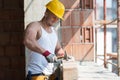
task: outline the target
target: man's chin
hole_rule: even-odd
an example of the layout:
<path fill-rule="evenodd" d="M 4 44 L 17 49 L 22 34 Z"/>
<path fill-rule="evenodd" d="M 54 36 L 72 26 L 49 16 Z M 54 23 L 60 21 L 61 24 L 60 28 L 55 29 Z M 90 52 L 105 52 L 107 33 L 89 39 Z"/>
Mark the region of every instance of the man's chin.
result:
<path fill-rule="evenodd" d="M 53 26 L 55 24 L 49 24 L 49 26 Z"/>
<path fill-rule="evenodd" d="M 53 26 L 57 24 L 55 23 L 49 23 L 49 26 Z"/>

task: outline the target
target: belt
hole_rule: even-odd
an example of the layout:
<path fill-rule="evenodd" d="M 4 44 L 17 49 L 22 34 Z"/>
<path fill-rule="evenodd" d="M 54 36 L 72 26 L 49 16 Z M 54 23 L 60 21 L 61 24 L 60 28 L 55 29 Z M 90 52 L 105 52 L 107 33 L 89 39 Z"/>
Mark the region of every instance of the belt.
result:
<path fill-rule="evenodd" d="M 41 76 L 39 75 L 44 76 L 46 75 L 43 73 L 38 73 L 36 74 L 31 74 L 31 76 Z"/>

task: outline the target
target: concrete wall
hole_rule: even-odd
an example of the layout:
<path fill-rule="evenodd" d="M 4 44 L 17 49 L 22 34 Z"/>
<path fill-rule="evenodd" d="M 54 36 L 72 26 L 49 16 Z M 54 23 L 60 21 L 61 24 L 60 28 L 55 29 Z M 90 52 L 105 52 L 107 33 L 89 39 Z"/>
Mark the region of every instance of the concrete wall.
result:
<path fill-rule="evenodd" d="M 31 22 L 33 21 L 37 21 L 41 20 L 42 16 L 43 17 L 46 7 L 45 9 L 45 5 L 51 0 L 24 0 L 24 4 L 25 18 L 25 26 Z"/>

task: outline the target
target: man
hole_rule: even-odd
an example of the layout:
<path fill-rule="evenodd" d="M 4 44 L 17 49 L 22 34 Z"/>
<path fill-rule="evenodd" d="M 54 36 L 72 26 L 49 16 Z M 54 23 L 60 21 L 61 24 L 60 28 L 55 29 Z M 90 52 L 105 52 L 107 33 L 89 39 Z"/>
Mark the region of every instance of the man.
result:
<path fill-rule="evenodd" d="M 29 56 L 30 55 L 27 67 L 27 79 L 30 80 L 31 77 L 31 80 L 46 80 L 44 79 L 48 77 L 46 76 L 49 76 L 54 73 L 54 62 L 58 61 L 57 60 L 57 56 L 62 57 L 64 56 L 64 52 L 60 45 L 59 41 L 58 40 L 57 35 L 53 27 L 51 26 L 54 25 L 59 19 L 63 19 L 64 11 L 65 10 L 64 6 L 60 1 L 56 0 L 52 0 L 46 5 L 46 9 L 47 8 L 44 16 L 41 21 L 33 22 L 28 25 L 25 31 L 24 41 L 24 45 L 30 50 Z M 56 80 L 54 79 L 49 79 L 52 80 Z"/>

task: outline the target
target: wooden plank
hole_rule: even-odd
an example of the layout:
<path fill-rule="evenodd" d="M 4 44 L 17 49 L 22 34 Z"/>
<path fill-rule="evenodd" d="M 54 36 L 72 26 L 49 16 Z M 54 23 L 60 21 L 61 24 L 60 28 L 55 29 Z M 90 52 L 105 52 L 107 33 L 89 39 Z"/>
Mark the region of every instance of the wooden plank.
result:
<path fill-rule="evenodd" d="M 83 34 L 84 38 L 84 44 L 86 41 L 86 33 L 85 35 L 86 28 L 84 28 L 84 36 Z"/>
<path fill-rule="evenodd" d="M 82 0 L 82 9 L 84 9 L 84 0 Z"/>
<path fill-rule="evenodd" d="M 90 0 L 90 9 L 93 9 L 93 0 Z"/>
<path fill-rule="evenodd" d="M 84 43 L 84 28 L 82 28 L 82 43 Z"/>
<path fill-rule="evenodd" d="M 93 31 L 92 29 L 93 29 L 91 26 L 90 31 L 90 43 L 94 42 L 93 41 L 93 33 L 92 35 Z"/>
<path fill-rule="evenodd" d="M 92 44 L 94 41 L 94 28 L 92 26 Z"/>
<path fill-rule="evenodd" d="M 85 3 L 86 9 L 90 9 L 90 0 L 86 0 L 86 5 Z M 91 1 L 92 1 L 93 0 L 91 0 Z"/>
<path fill-rule="evenodd" d="M 120 77 L 120 0 L 117 0 L 118 4 L 117 9 L 118 10 L 117 13 L 118 13 L 117 18 L 117 22 L 118 20 L 117 25 L 119 26 L 117 26 L 118 38 L 117 36 L 118 40 L 118 49 L 117 47 L 118 51 L 118 74 Z"/>
<path fill-rule="evenodd" d="M 63 60 L 62 71 L 63 76 L 63 80 L 77 80 L 78 78 L 78 69 L 77 66 L 78 68 L 77 62 L 73 61 L 67 61 Z"/>
<path fill-rule="evenodd" d="M 109 58 L 112 59 L 117 59 L 117 53 L 107 53 L 107 56 L 111 57 Z"/>

